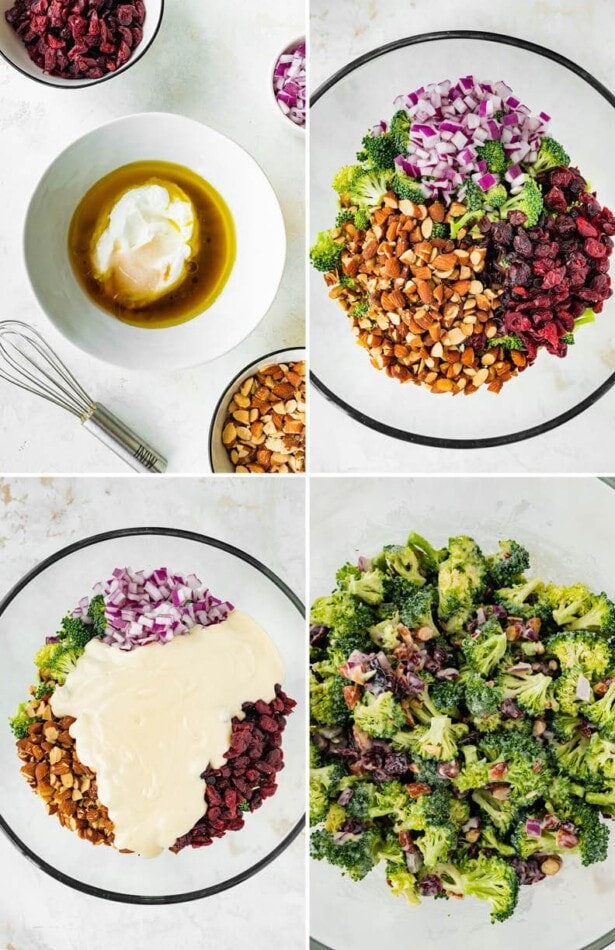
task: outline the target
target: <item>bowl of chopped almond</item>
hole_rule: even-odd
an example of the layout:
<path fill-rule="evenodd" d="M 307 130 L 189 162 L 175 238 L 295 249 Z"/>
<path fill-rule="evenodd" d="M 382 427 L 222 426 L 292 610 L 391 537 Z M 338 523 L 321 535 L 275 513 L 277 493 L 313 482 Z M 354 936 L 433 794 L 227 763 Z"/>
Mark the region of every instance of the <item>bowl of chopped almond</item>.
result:
<path fill-rule="evenodd" d="M 275 351 L 257 359 L 237 373 L 219 399 L 212 418 L 209 435 L 209 455 L 211 470 L 216 473 L 259 474 L 301 474 L 305 472 L 306 394 L 305 347 L 297 347 Z"/>

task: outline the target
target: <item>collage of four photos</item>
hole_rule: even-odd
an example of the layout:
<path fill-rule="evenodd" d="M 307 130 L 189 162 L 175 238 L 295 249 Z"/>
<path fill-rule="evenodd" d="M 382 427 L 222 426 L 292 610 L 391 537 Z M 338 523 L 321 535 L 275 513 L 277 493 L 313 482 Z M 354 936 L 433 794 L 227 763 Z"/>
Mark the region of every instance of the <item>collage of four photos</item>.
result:
<path fill-rule="evenodd" d="M 0 699 L 0 950 L 372 950 L 496 950 L 539 944 L 546 950 L 605 950 L 615 940 L 615 600 L 614 295 L 615 194 L 611 185 L 615 64 L 609 51 L 615 11 L 609 0 L 523 0 L 510 4 L 297 0 L 205 6 L 198 0 L 0 0 L 0 267 L 5 277 L 0 337 Z"/>

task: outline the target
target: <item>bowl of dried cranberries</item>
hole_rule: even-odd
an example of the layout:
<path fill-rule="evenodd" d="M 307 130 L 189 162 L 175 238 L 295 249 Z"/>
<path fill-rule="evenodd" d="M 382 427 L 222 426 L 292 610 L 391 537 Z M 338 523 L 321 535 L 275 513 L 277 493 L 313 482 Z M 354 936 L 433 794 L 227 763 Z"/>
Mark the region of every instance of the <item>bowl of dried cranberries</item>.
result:
<path fill-rule="evenodd" d="M 62 88 L 83 87 L 98 83 L 124 72 L 145 54 L 155 39 L 162 20 L 165 0 L 54 0 L 0 0 L 0 55 L 23 74 L 45 84 Z"/>

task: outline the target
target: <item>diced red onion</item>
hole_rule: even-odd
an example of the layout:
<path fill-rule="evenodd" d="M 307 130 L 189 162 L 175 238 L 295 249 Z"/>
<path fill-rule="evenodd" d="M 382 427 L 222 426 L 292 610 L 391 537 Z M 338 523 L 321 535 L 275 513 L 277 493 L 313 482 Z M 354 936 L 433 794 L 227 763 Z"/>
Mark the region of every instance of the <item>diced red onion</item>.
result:
<path fill-rule="evenodd" d="M 540 837 L 542 832 L 542 826 L 540 820 L 533 818 L 528 818 L 526 821 L 525 828 L 526 834 L 530 837 Z"/>
<path fill-rule="evenodd" d="M 293 48 L 282 54 L 279 58 L 273 73 L 273 84 L 274 92 L 278 105 L 283 113 L 298 126 L 305 126 L 306 120 L 307 83 L 306 78 L 306 46 L 304 41 Z M 372 131 L 372 134 L 379 134 Z"/>

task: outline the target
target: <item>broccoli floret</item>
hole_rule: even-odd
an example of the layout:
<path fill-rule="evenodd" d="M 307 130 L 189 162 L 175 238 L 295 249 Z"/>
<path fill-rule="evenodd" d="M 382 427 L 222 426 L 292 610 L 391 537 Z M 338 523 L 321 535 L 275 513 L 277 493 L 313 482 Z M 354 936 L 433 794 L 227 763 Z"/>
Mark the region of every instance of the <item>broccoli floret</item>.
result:
<path fill-rule="evenodd" d="M 508 643 L 504 632 L 498 619 L 492 616 L 471 635 L 463 639 L 462 648 L 464 656 L 471 669 L 483 676 L 488 676 L 504 656 Z"/>
<path fill-rule="evenodd" d="M 402 830 L 425 830 L 430 820 L 425 804 L 429 796 L 423 796 L 417 799 L 412 799 L 400 781 L 392 780 L 375 787 L 370 800 L 367 805 L 368 814 L 371 819 L 387 817 L 392 821 L 394 831 L 397 833 Z"/>
<path fill-rule="evenodd" d="M 367 208 L 361 207 L 356 210 L 353 220 L 355 227 L 359 230 L 365 231 L 369 229 L 371 222 L 371 216 L 369 211 Z"/>
<path fill-rule="evenodd" d="M 615 635 L 615 605 L 604 592 L 598 595 L 591 595 L 591 604 L 583 615 L 564 624 L 567 630 L 583 630 L 596 631 L 607 636 Z"/>
<path fill-rule="evenodd" d="M 485 201 L 485 193 L 473 179 L 467 178 L 464 183 L 465 191 L 463 203 L 465 205 L 467 212 L 475 212 L 483 210 Z"/>
<path fill-rule="evenodd" d="M 352 786 L 353 794 L 351 799 L 345 807 L 349 816 L 350 817 L 361 822 L 365 822 L 371 817 L 370 810 L 373 806 L 377 788 L 374 784 L 362 781 Z"/>
<path fill-rule="evenodd" d="M 403 108 L 395 112 L 390 122 L 388 131 L 394 140 L 398 150 L 397 154 L 404 154 L 408 151 L 411 122 L 408 112 Z"/>
<path fill-rule="evenodd" d="M 82 653 L 69 647 L 66 647 L 56 655 L 50 668 L 50 672 L 54 680 L 60 685 L 64 683 L 67 677 L 75 668 L 78 660 Z"/>
<path fill-rule="evenodd" d="M 317 598 L 312 605 L 309 623 L 329 627 L 329 644 L 345 653 L 346 658 L 354 649 L 369 653 L 371 642 L 368 631 L 378 618 L 374 611 L 366 604 L 346 591 L 336 591 L 331 595 Z"/>
<path fill-rule="evenodd" d="M 323 767 L 323 757 L 321 752 L 314 742 L 310 741 L 309 746 L 309 765 L 310 769 L 317 769 Z"/>
<path fill-rule="evenodd" d="M 399 615 L 396 611 L 393 616 L 385 619 L 369 628 L 370 635 L 375 644 L 389 653 L 392 653 L 402 642 L 399 632 L 400 621 Z"/>
<path fill-rule="evenodd" d="M 343 288 L 352 291 L 356 290 L 356 281 L 352 278 L 344 274 L 339 278 L 339 285 Z"/>
<path fill-rule="evenodd" d="M 413 630 L 419 629 L 423 627 L 427 627 L 437 632 L 438 629 L 433 616 L 434 598 L 434 592 L 432 588 L 421 588 L 423 589 L 413 591 L 411 595 L 403 601 L 400 607 L 400 620 L 408 629 Z"/>
<path fill-rule="evenodd" d="M 529 568 L 530 562 L 528 551 L 515 540 L 499 541 L 500 551 L 495 555 L 486 557 L 491 586 L 497 589 L 507 587 L 524 581 L 523 572 Z"/>
<path fill-rule="evenodd" d="M 504 857 L 511 857 L 515 855 L 515 849 L 510 845 L 500 839 L 496 830 L 491 824 L 486 823 L 481 827 L 480 838 L 480 845 L 481 849 L 494 851 Z"/>
<path fill-rule="evenodd" d="M 433 870 L 441 879 L 445 890 L 452 895 L 459 897 L 474 896 L 490 903 L 492 922 L 505 920 L 513 914 L 518 900 L 519 883 L 517 875 L 513 867 L 500 857 L 481 854 L 477 859 L 467 859 L 460 868 L 448 863 L 440 865 Z"/>
<path fill-rule="evenodd" d="M 416 843 L 423 855 L 425 867 L 429 869 L 442 862 L 446 862 L 450 854 L 456 847 L 458 830 L 455 825 L 450 823 L 428 827 L 422 835 L 416 839 Z"/>
<path fill-rule="evenodd" d="M 545 585 L 540 579 L 534 578 L 494 592 L 494 600 L 499 604 L 511 615 L 521 617 L 525 619 L 532 616 L 539 616 L 542 620 L 551 618 L 551 605 L 544 603 L 540 604 L 539 600 L 545 592 Z"/>
<path fill-rule="evenodd" d="M 310 251 L 310 260 L 314 268 L 321 272 L 327 272 L 335 270 L 339 265 L 342 251 L 346 240 L 342 237 L 335 237 L 332 231 L 321 231 L 317 235 L 316 241 Z"/>
<path fill-rule="evenodd" d="M 350 315 L 355 318 L 360 319 L 368 315 L 370 308 L 369 298 L 364 298 L 354 304 L 350 311 Z"/>
<path fill-rule="evenodd" d="M 349 208 L 342 208 L 338 213 L 336 217 L 336 227 L 340 228 L 346 223 L 354 220 L 354 215 L 353 211 Z M 340 281 L 341 284 L 341 278 Z"/>
<path fill-rule="evenodd" d="M 539 152 L 536 161 L 529 167 L 532 174 L 536 175 L 553 168 L 561 166 L 569 166 L 570 160 L 569 156 L 561 145 L 552 136 L 545 136 L 542 140 Z"/>
<path fill-rule="evenodd" d="M 578 729 L 584 726 L 584 720 L 573 713 L 562 711 L 560 703 L 560 711 L 554 715 L 551 724 L 551 728 L 554 734 L 559 740 L 566 741 L 572 738 L 576 735 Z"/>
<path fill-rule="evenodd" d="M 465 695 L 465 704 L 473 719 L 475 726 L 481 731 L 490 732 L 494 728 L 498 728 L 501 723 L 500 707 L 503 698 L 501 689 L 493 683 L 485 680 L 480 674 L 470 672 L 464 675 L 463 680 Z"/>
<path fill-rule="evenodd" d="M 391 183 L 391 190 L 402 200 L 409 200 L 418 205 L 422 205 L 426 199 L 421 184 L 401 171 L 397 171 L 394 176 Z"/>
<path fill-rule="evenodd" d="M 332 181 L 332 187 L 340 195 L 348 194 L 352 189 L 353 185 L 356 180 L 364 171 L 361 165 L 347 165 L 340 168 L 335 175 Z"/>
<path fill-rule="evenodd" d="M 586 800 L 589 805 L 594 805 L 607 815 L 611 816 L 615 814 L 615 785 L 608 785 L 598 791 L 591 789 L 586 792 Z"/>
<path fill-rule="evenodd" d="M 391 572 L 401 577 L 410 584 L 421 587 L 427 582 L 421 570 L 420 558 L 412 547 L 396 545 L 386 545 L 383 549 L 373 560 L 373 564 L 377 568 Z"/>
<path fill-rule="evenodd" d="M 34 662 L 40 671 L 49 673 L 55 659 L 58 655 L 64 651 L 63 643 L 58 642 L 44 645 L 35 655 Z"/>
<path fill-rule="evenodd" d="M 377 696 L 367 692 L 353 710 L 354 720 L 357 726 L 369 735 L 381 738 L 391 737 L 406 725 L 406 721 L 403 710 L 391 692 L 386 691 Z"/>
<path fill-rule="evenodd" d="M 330 834 L 334 834 L 342 830 L 348 819 L 346 809 L 337 803 L 330 803 L 324 819 L 324 830 Z"/>
<path fill-rule="evenodd" d="M 336 726 L 344 723 L 349 718 L 349 710 L 344 699 L 343 691 L 345 684 L 343 679 L 339 675 L 330 676 L 322 682 L 318 681 L 315 676 L 310 675 L 310 705 L 312 717 L 317 723 L 327 726 Z"/>
<path fill-rule="evenodd" d="M 412 548 L 418 556 L 422 574 L 431 580 L 436 581 L 440 564 L 448 557 L 449 553 L 447 548 L 436 549 L 423 537 L 414 531 L 409 534 L 406 544 L 408 548 Z"/>
<path fill-rule="evenodd" d="M 324 829 L 318 829 L 311 834 L 310 849 L 312 858 L 316 860 L 325 860 L 338 867 L 353 880 L 358 881 L 365 877 L 374 866 L 377 851 L 380 839 L 376 829 L 370 829 L 358 834 L 348 834 L 338 843 L 334 836 L 329 834 Z"/>
<path fill-rule="evenodd" d="M 448 632 L 453 633 L 461 632 L 473 613 L 474 604 L 478 602 L 484 593 L 487 573 L 485 560 L 479 547 L 472 539 L 466 536 L 460 536 L 449 540 L 448 550 L 450 555 L 440 564 L 438 576 L 439 616 Z"/>
<path fill-rule="evenodd" d="M 577 813 L 581 800 L 585 794 L 585 787 L 573 781 L 569 776 L 560 773 L 552 776 L 547 790 L 544 795 L 546 811 L 550 814 L 554 814 L 562 819 L 571 819 L 573 815 Z"/>
<path fill-rule="evenodd" d="M 434 683 L 430 689 L 430 697 L 437 711 L 456 718 L 460 717 L 459 707 L 464 699 L 464 685 L 457 680 L 441 680 Z"/>
<path fill-rule="evenodd" d="M 324 820 L 330 805 L 330 799 L 334 796 L 340 781 L 345 777 L 345 771 L 339 763 L 334 763 L 323 767 L 310 769 L 309 794 L 309 806 L 310 824 L 317 824 Z"/>
<path fill-rule="evenodd" d="M 29 737 L 29 728 L 32 723 L 38 721 L 37 717 L 31 716 L 26 709 L 30 706 L 30 701 L 19 704 L 16 714 L 12 717 L 9 717 L 9 721 L 10 727 L 13 733 L 18 740 Z"/>
<path fill-rule="evenodd" d="M 496 209 L 502 206 L 508 197 L 508 193 L 504 185 L 500 184 L 494 185 L 485 192 L 485 203 L 492 208 Z"/>
<path fill-rule="evenodd" d="M 541 189 L 533 179 L 527 177 L 519 193 L 511 197 L 499 208 L 499 212 L 502 218 L 506 218 L 509 213 L 513 211 L 521 211 L 527 216 L 523 226 L 527 228 L 533 227 L 537 224 L 543 209 L 543 201 Z"/>
<path fill-rule="evenodd" d="M 482 145 L 477 146 L 476 150 L 479 158 L 486 162 L 488 171 L 497 174 L 504 174 L 508 166 L 508 163 L 502 142 L 498 140 L 488 140 Z"/>
<path fill-rule="evenodd" d="M 571 846 L 571 839 L 568 831 L 562 831 L 558 829 L 543 829 L 539 837 L 526 834 L 526 819 L 519 822 L 512 833 L 511 840 L 519 856 L 524 860 L 537 852 L 564 854 L 578 853 L 585 866 L 605 860 L 607 855 L 609 834 L 609 829 L 603 824 L 595 810 L 580 801 L 566 819 L 574 824 L 577 843 Z"/>
<path fill-rule="evenodd" d="M 33 694 L 35 699 L 40 699 L 51 694 L 54 690 L 56 685 L 52 680 L 47 682 L 42 682 L 38 684 Z"/>
<path fill-rule="evenodd" d="M 67 615 L 62 621 L 61 629 L 58 634 L 64 644 L 80 653 L 82 652 L 89 641 L 97 634 L 93 623 L 87 625 L 81 618 L 77 618 Z"/>
<path fill-rule="evenodd" d="M 438 222 L 434 221 L 432 227 L 431 239 L 447 239 L 449 235 L 449 230 L 448 225 L 444 222 Z"/>
<path fill-rule="evenodd" d="M 336 580 L 339 588 L 353 595 L 368 604 L 375 605 L 381 603 L 384 597 L 385 583 L 385 575 L 378 569 L 363 571 L 351 564 L 346 564 L 336 572 Z"/>
<path fill-rule="evenodd" d="M 582 669 L 579 668 L 563 669 L 555 681 L 553 691 L 559 710 L 572 716 L 577 716 L 582 712 L 581 701 L 578 696 L 579 682 L 579 678 L 586 679 L 585 675 Z M 583 710 L 586 704 L 583 702 Z"/>
<path fill-rule="evenodd" d="M 569 587 L 562 587 L 550 586 L 549 591 L 549 598 L 553 605 L 553 618 L 558 625 L 567 629 L 572 629 L 596 631 L 610 636 L 615 632 L 615 606 L 604 593 L 597 595 L 592 594 L 584 584 L 576 584 Z"/>
<path fill-rule="evenodd" d="M 508 830 L 514 818 L 516 809 L 510 800 L 502 800 L 495 797 L 485 788 L 479 788 L 472 792 L 472 800 L 486 813 L 497 830 L 503 833 Z"/>
<path fill-rule="evenodd" d="M 587 771 L 592 778 L 596 780 L 606 779 L 608 781 L 615 781 L 615 743 L 604 738 L 596 732 L 590 738 L 586 756 L 585 765 Z"/>
<path fill-rule="evenodd" d="M 107 620 L 106 616 L 104 596 L 101 594 L 92 598 L 88 608 L 88 616 L 92 621 L 96 636 L 103 636 L 107 631 Z"/>
<path fill-rule="evenodd" d="M 357 156 L 361 160 L 366 161 L 374 169 L 378 171 L 393 170 L 395 166 L 395 159 L 400 153 L 396 136 L 387 131 L 378 135 L 366 134 L 362 141 L 362 150 Z"/>
<path fill-rule="evenodd" d="M 458 740 L 468 732 L 468 727 L 462 723 L 453 723 L 448 716 L 439 714 L 433 717 L 429 725 L 422 725 L 416 726 L 411 735 L 411 747 L 419 756 L 434 758 L 443 761 L 450 761 L 456 757 Z"/>
<path fill-rule="evenodd" d="M 392 861 L 390 860 L 386 862 L 386 877 L 387 883 L 392 893 L 396 896 L 403 896 L 410 904 L 417 905 L 421 903 L 418 889 L 416 876 L 408 870 L 403 852 L 401 852 L 402 858 L 398 861 Z"/>
<path fill-rule="evenodd" d="M 586 757 L 589 745 L 589 739 L 579 730 L 566 742 L 562 743 L 552 742 L 550 748 L 555 758 L 556 764 L 560 770 L 573 779 L 583 778 L 587 775 L 586 764 Z"/>
<path fill-rule="evenodd" d="M 498 347 L 501 347 L 508 351 L 514 350 L 517 351 L 521 351 L 525 349 L 523 342 L 518 336 L 512 335 L 508 335 L 501 337 L 497 337 L 487 340 L 487 349 Z"/>
<path fill-rule="evenodd" d="M 486 759 L 478 757 L 478 748 L 474 745 L 470 744 L 462 747 L 461 749 L 464 759 L 464 763 L 457 777 L 452 780 L 454 784 L 460 792 L 465 792 L 473 789 L 480 788 L 489 783 L 489 770 L 490 764 Z"/>
<path fill-rule="evenodd" d="M 583 705 L 583 715 L 593 723 L 610 738 L 615 739 L 615 712 L 614 708 L 615 702 L 615 681 L 608 687 L 607 691 L 599 700 Z"/>
<path fill-rule="evenodd" d="M 544 794 L 549 787 L 553 776 L 548 753 L 544 747 L 532 737 L 518 732 L 501 732 L 485 736 L 480 742 L 480 746 L 492 766 L 496 763 L 506 763 L 506 770 L 499 780 L 510 785 L 510 800 L 514 805 L 525 806 L 533 802 Z"/>
<path fill-rule="evenodd" d="M 557 658 L 562 669 L 579 668 L 589 677 L 600 677 L 605 674 L 613 662 L 612 652 L 609 643 L 602 637 L 595 633 L 580 630 L 576 632 L 559 632 L 549 637 L 545 642 L 545 652 Z"/>
<path fill-rule="evenodd" d="M 380 206 L 383 202 L 385 196 L 390 189 L 392 178 L 391 172 L 373 170 L 366 172 L 357 178 L 353 186 L 351 193 L 351 199 L 355 205 L 368 209 L 374 209 Z"/>
<path fill-rule="evenodd" d="M 606 860 L 607 856 L 610 830 L 601 820 L 595 809 L 580 801 L 576 806 L 571 819 L 576 826 L 579 839 L 579 852 L 583 865 L 586 866 Z"/>
<path fill-rule="evenodd" d="M 533 673 L 529 672 L 508 673 L 504 674 L 501 681 L 504 699 L 514 699 L 521 709 L 535 716 L 539 716 L 547 709 L 557 709 L 558 704 L 552 695 L 551 687 L 553 682 L 552 678 L 542 673 Z"/>
<path fill-rule="evenodd" d="M 484 209 L 482 207 L 480 210 L 472 211 L 468 211 L 464 214 L 450 222 L 450 235 L 452 240 L 455 240 L 459 237 L 462 230 L 469 230 L 471 226 L 475 224 L 484 217 L 485 213 Z"/>

